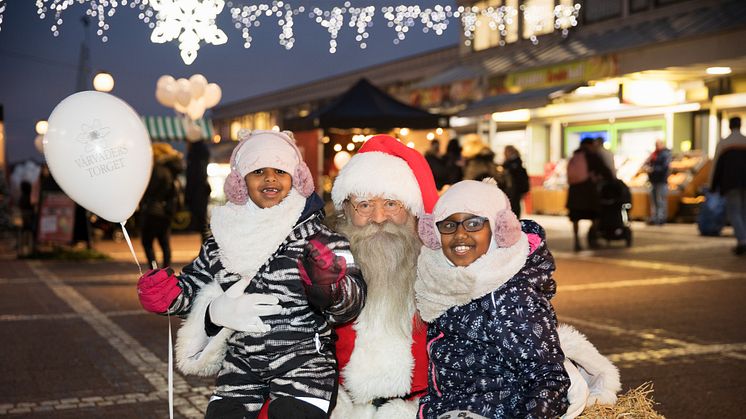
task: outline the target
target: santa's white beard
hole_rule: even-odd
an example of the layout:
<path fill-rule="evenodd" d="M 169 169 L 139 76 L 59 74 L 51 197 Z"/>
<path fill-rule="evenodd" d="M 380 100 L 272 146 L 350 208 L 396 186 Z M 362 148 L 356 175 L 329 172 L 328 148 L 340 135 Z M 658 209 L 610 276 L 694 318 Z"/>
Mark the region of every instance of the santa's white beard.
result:
<path fill-rule="evenodd" d="M 416 263 L 422 245 L 416 232 L 413 216 L 409 216 L 405 224 L 397 225 L 388 221 L 382 224 L 371 223 L 362 227 L 353 226 L 349 221 L 339 223 L 337 229 L 349 239 L 356 264 L 359 265 L 367 286 L 367 294 L 365 306 L 363 310 L 370 317 L 382 322 L 382 326 L 392 331 L 397 330 L 405 336 L 411 333 L 412 317 L 414 310 L 414 283 L 416 276 Z"/>

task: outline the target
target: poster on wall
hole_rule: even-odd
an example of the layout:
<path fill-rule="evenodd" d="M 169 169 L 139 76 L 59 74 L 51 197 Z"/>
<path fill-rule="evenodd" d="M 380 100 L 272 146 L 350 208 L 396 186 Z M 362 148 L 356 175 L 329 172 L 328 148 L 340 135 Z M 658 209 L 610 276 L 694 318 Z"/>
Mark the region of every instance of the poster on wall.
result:
<path fill-rule="evenodd" d="M 72 241 L 73 235 L 75 204 L 73 200 L 63 193 L 59 192 L 50 192 L 45 194 L 41 204 L 39 216 L 38 241 L 62 244 L 67 244 Z"/>

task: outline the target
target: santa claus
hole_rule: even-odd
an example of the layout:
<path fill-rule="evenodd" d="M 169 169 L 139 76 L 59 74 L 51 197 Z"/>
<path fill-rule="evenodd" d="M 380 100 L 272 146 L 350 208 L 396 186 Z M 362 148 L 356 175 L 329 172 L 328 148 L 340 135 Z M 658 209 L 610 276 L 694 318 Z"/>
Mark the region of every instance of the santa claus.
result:
<path fill-rule="evenodd" d="M 338 213 L 335 228 L 349 239 L 356 262 L 362 271 L 368 291 L 364 309 L 355 321 L 338 328 L 337 356 L 340 370 L 340 383 L 337 405 L 332 414 L 333 419 L 415 417 L 419 398 L 427 389 L 426 327 L 416 312 L 414 293 L 417 259 L 422 245 L 416 230 L 417 217 L 432 211 L 438 195 L 430 168 L 422 155 L 390 136 L 378 135 L 369 139 L 339 173 L 332 189 L 332 199 Z"/>
<path fill-rule="evenodd" d="M 364 307 L 357 319 L 336 329 L 339 338 L 336 346 L 340 372 L 340 379 L 337 403 L 331 415 L 332 419 L 408 419 L 417 417 L 418 399 L 427 392 L 428 359 L 426 344 L 426 326 L 416 311 L 414 285 L 417 273 L 416 264 L 422 245 L 417 232 L 417 220 L 432 212 L 438 197 L 432 173 L 424 157 L 417 151 L 386 135 L 378 135 L 369 139 L 341 170 L 332 189 L 332 199 L 338 214 L 334 228 L 349 239 L 352 252 L 367 284 L 367 299 Z M 569 406 L 562 419 L 573 418 L 582 412 L 585 406 L 596 403 L 613 404 L 621 387 L 618 370 L 584 336 L 568 325 L 560 325 L 558 331 L 562 349 L 566 357 L 565 366 L 572 382 L 567 395 Z"/>

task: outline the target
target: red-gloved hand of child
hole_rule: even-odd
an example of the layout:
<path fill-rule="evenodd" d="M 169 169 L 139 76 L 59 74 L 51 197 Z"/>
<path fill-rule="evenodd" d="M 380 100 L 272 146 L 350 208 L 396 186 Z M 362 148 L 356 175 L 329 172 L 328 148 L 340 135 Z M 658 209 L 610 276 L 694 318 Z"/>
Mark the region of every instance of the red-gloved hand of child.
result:
<path fill-rule="evenodd" d="M 306 257 L 298 261 L 298 268 L 308 296 L 310 303 L 317 308 L 324 309 L 332 303 L 333 294 L 336 288 L 335 286 L 345 275 L 347 270 L 346 261 L 342 256 L 337 255 L 323 243 L 315 239 L 311 239 L 305 246 L 305 251 Z"/>
<path fill-rule="evenodd" d="M 305 246 L 305 252 L 307 256 L 299 265 L 300 274 L 303 281 L 306 285 L 332 285 L 337 283 L 346 273 L 346 262 L 343 257 L 335 255 L 326 245 L 315 239 L 311 239 Z"/>
<path fill-rule="evenodd" d="M 165 313 L 169 308 L 171 304 L 182 291 L 172 269 L 160 269 L 150 270 L 138 279 L 137 290 L 140 303 L 145 310 L 155 313 Z"/>

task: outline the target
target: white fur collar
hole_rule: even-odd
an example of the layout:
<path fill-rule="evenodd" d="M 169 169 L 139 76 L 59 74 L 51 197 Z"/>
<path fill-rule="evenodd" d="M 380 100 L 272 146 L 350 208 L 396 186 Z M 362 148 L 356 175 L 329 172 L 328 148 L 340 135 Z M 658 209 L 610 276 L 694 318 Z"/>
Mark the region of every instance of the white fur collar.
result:
<path fill-rule="evenodd" d="M 423 320 L 430 323 L 451 307 L 462 305 L 481 297 L 497 289 L 520 271 L 526 261 L 529 251 L 529 244 L 526 234 L 522 233 L 518 242 L 509 248 L 496 248 L 488 252 L 466 267 L 458 267 L 451 265 L 440 249 L 434 250 L 423 247 L 418 260 L 417 278 L 415 285 L 417 307 Z"/>
<path fill-rule="evenodd" d="M 213 209 L 210 226 L 214 237 L 219 247 L 221 262 L 228 271 L 239 274 L 246 278 L 253 278 L 259 269 L 279 247 L 291 232 L 302 213 L 306 200 L 293 188 L 286 198 L 276 206 L 264 209 L 258 207 L 250 201 L 245 205 L 237 205 L 230 203 Z"/>

